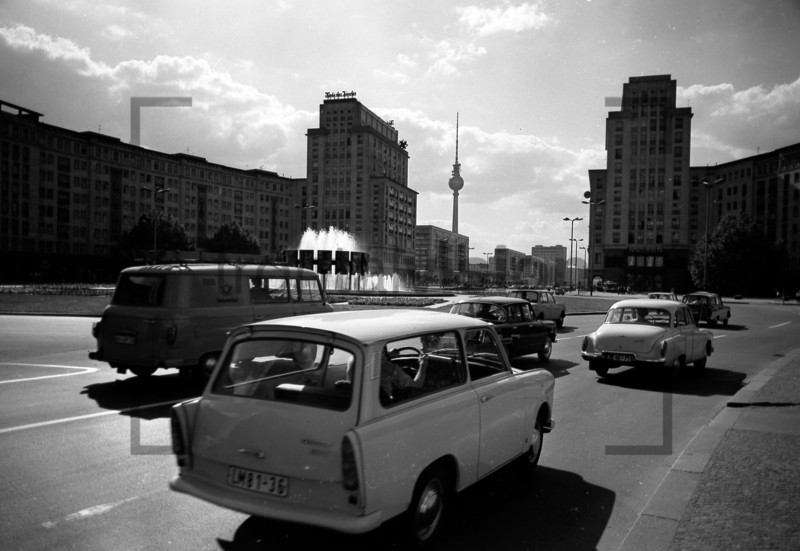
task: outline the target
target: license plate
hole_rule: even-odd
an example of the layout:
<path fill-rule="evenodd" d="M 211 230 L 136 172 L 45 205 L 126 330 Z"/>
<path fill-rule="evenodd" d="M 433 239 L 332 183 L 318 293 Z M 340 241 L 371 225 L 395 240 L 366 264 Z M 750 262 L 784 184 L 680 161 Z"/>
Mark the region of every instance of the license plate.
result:
<path fill-rule="evenodd" d="M 288 494 L 288 479 L 284 477 L 250 470 L 232 466 L 228 467 L 228 476 L 227 481 L 229 485 L 239 488 L 281 497 L 286 497 Z"/>
<path fill-rule="evenodd" d="M 132 345 L 136 343 L 136 337 L 132 335 L 115 335 L 115 343 L 121 344 Z"/>
<path fill-rule="evenodd" d="M 611 353 L 607 353 L 603 355 L 604 359 L 615 361 L 624 362 L 629 362 L 634 360 L 633 356 L 629 354 Z"/>

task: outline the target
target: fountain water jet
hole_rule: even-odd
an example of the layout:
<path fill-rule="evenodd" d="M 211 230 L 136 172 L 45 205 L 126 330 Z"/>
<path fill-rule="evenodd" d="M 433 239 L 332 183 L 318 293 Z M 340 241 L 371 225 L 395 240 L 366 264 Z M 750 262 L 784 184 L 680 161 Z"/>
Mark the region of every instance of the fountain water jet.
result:
<path fill-rule="evenodd" d="M 331 290 L 389 291 L 394 292 L 401 291 L 400 280 L 396 274 L 373 274 L 367 271 L 362 275 L 358 273 L 348 274 L 338 274 L 334 273 L 320 274 L 325 290 Z M 329 251 L 334 260 L 337 251 L 344 251 L 348 253 L 348 258 L 351 253 L 358 252 L 359 246 L 354 236 L 348 232 L 331 227 L 327 230 L 316 231 L 310 228 L 306 229 L 300 241 L 298 251 L 313 251 L 315 262 L 319 268 L 319 251 Z"/>

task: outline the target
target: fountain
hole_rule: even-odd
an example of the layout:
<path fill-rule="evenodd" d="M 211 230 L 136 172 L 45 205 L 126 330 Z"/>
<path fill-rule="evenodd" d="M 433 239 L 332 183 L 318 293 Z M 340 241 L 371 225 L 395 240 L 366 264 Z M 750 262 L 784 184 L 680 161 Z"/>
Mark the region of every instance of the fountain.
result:
<path fill-rule="evenodd" d="M 401 290 L 399 277 L 395 274 L 373 274 L 368 271 L 368 254 L 358 251 L 359 246 L 354 236 L 346 231 L 331 227 L 327 230 L 316 231 L 310 228 L 306 229 L 296 251 L 286 251 L 302 266 L 311 268 L 319 273 L 324 288 L 328 291 L 345 291 L 398 292 Z M 347 273 L 335 273 L 343 271 Z"/>

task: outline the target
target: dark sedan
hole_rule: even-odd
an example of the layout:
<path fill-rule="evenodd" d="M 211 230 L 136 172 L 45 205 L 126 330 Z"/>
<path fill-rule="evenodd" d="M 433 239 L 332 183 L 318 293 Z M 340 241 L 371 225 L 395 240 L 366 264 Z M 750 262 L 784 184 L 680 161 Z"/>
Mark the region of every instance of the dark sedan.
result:
<path fill-rule="evenodd" d="M 491 297 L 469 298 L 455 304 L 450 308 L 450 313 L 472 317 L 490 322 L 501 337 L 510 358 L 536 353 L 541 361 L 545 362 L 549 360 L 552 350 L 552 345 L 556 340 L 556 332 L 557 328 L 555 322 L 537 320 L 531 303 L 526 300 L 511 297 L 495 296 Z"/>

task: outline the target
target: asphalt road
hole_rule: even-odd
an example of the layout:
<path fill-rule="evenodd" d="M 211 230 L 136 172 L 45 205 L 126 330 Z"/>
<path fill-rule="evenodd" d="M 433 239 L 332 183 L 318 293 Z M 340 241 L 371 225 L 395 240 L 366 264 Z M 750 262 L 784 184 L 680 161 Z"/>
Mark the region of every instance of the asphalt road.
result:
<path fill-rule="evenodd" d="M 212 550 L 329 548 L 334 547 L 400 549 L 391 529 L 357 537 L 270 522 L 229 511 L 168 490 L 167 481 L 177 471 L 169 449 L 169 405 L 200 393 L 198 384 L 166 372 L 147 381 L 117 374 L 106 365 L 86 358 L 95 345 L 90 333 L 93 318 L 0 316 L 0 470 L 0 549 L 134 550 L 139 549 Z M 555 400 L 556 430 L 546 436 L 540 470 L 532 481 L 520 481 L 513 470 L 507 468 L 463 493 L 456 502 L 456 523 L 446 539 L 446 549 L 617 549 L 680 453 L 699 430 L 712 419 L 746 380 L 797 346 L 800 307 L 763 303 L 735 305 L 730 326 L 714 328 L 716 350 L 704 372 L 688 373 L 675 381 L 665 374 L 625 370 L 600 381 L 580 358 L 580 339 L 600 323 L 600 315 L 568 316 L 548 364 L 540 364 L 534 355 L 515 361 L 522 368 L 545 367 L 557 377 Z"/>

